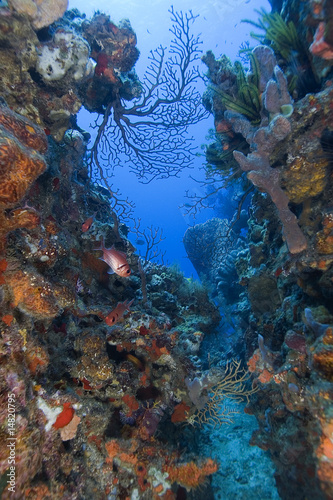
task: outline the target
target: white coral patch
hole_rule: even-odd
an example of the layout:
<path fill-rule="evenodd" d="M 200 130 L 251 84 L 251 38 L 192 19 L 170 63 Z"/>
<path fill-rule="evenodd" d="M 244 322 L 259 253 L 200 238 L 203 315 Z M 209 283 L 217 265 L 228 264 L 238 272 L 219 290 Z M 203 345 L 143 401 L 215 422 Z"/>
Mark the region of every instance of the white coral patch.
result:
<path fill-rule="evenodd" d="M 165 494 L 168 489 L 171 489 L 171 483 L 167 480 L 168 476 L 167 472 L 163 473 L 159 470 L 153 467 L 152 466 L 149 470 L 149 476 L 153 478 L 152 480 L 152 484 L 153 488 L 155 488 L 161 485 L 162 485 L 163 489 L 159 494 L 159 496 L 161 496 Z"/>
<path fill-rule="evenodd" d="M 46 432 L 48 432 L 49 431 L 56 420 L 58 415 L 62 412 L 62 407 L 52 407 L 48 405 L 45 401 L 45 400 L 40 397 L 38 397 L 37 401 L 37 405 L 39 409 L 43 412 L 47 420 L 45 427 Z"/>
<path fill-rule="evenodd" d="M 75 81 L 79 81 L 92 75 L 94 65 L 89 57 L 90 53 L 90 47 L 86 40 L 72 32 L 67 32 L 60 30 L 55 33 L 53 40 L 49 43 L 42 46 L 38 58 L 36 68 L 38 72 L 44 80 L 49 82 L 61 80 L 70 71 Z"/>

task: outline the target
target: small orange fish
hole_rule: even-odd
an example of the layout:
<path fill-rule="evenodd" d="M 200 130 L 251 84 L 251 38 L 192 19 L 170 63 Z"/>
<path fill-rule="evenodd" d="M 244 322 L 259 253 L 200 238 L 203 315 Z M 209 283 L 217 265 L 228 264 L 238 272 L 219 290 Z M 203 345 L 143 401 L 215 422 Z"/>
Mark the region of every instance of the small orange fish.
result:
<path fill-rule="evenodd" d="M 108 274 L 112 274 L 114 272 L 120 276 L 125 277 L 130 276 L 131 270 L 127 261 L 127 257 L 125 253 L 117 250 L 113 246 L 108 249 L 104 246 L 104 238 L 101 243 L 101 248 L 95 250 L 103 250 L 103 256 L 102 260 L 109 265 L 111 269 L 108 272 Z"/>
<path fill-rule="evenodd" d="M 114 309 L 106 316 L 105 321 L 107 325 L 111 326 L 115 324 L 123 315 L 126 310 L 131 310 L 129 309 L 134 300 L 133 298 L 129 303 L 126 299 L 123 303 L 118 303 L 115 309 Z"/>
<path fill-rule="evenodd" d="M 96 216 L 96 212 L 86 220 L 82 225 L 82 232 L 87 232 L 90 228 L 92 225 L 94 221 Z"/>

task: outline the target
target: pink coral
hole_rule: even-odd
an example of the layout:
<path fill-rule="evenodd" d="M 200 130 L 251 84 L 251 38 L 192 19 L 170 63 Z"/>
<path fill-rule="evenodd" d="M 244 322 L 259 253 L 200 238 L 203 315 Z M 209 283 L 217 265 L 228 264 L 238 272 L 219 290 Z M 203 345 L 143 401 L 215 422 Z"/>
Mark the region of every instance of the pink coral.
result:
<path fill-rule="evenodd" d="M 74 438 L 76 434 L 78 426 L 81 420 L 82 419 L 75 414 L 74 415 L 72 419 L 66 426 L 61 429 L 60 433 L 62 441 L 66 441 L 70 440 Z"/>

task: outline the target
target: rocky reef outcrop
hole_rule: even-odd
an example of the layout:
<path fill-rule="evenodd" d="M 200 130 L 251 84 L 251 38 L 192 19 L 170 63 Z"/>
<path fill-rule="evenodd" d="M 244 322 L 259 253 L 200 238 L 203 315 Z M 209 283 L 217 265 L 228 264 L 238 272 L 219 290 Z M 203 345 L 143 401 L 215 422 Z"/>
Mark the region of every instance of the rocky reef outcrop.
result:
<path fill-rule="evenodd" d="M 11 109 L 32 120 L 57 141 L 62 140 L 66 130 L 72 126 L 75 115 L 83 105 L 91 111 L 100 111 L 106 99 L 110 100 L 112 94 L 119 92 L 129 99 L 140 94 L 140 85 L 133 68 L 139 54 L 136 44 L 136 36 L 129 23 L 125 21 L 120 28 L 110 21 L 109 16 L 97 14 L 89 21 L 76 10 L 66 12 L 67 2 L 53 2 L 52 6 L 45 0 L 39 3 L 20 1 L 9 2 L 8 7 L 1 7 L 0 26 L 0 64 L 4 69 L 0 83 L 0 93 Z"/>
<path fill-rule="evenodd" d="M 197 411 L 184 379 L 192 381 L 201 372 L 200 347 L 205 336 L 213 333 L 220 320 L 218 309 L 210 300 L 204 287 L 185 279 L 178 269 L 141 261 L 127 237 L 128 229 L 110 208 L 110 191 L 92 182 L 87 172 L 85 157 L 88 135 L 75 126 L 75 114 L 83 103 L 91 110 L 98 111 L 113 92 L 123 92 L 129 99 L 140 90 L 134 76 L 126 86 L 126 77 L 138 56 L 135 35 L 128 22 L 117 28 L 106 15 L 97 14 L 90 22 L 74 12 L 62 16 L 54 6 L 53 16 L 40 20 L 41 11 L 47 3 L 35 4 L 12 2 L 0 11 L 1 63 L 7 68 L 0 81 L 1 92 L 5 99 L 0 106 L 0 414 L 1 435 L 0 456 L 0 494 L 2 499 L 125 498 L 174 498 L 188 494 L 195 498 L 197 488 L 210 492 L 209 478 L 219 467 L 209 456 L 199 458 L 192 443 L 195 431 L 187 419 Z M 128 271 L 126 275 L 121 270 L 124 265 Z"/>
<path fill-rule="evenodd" d="M 247 54 L 247 72 L 238 61 L 233 65 L 225 56 L 216 61 L 211 51 L 204 57 L 210 82 L 204 98 L 207 107 L 215 116 L 215 143 L 207 146 L 207 159 L 210 178 L 225 176 L 226 185 L 232 183 L 235 177 L 242 179 L 245 193 L 253 193 L 250 182 L 256 187 L 248 211 L 247 236 L 238 247 L 233 246 L 239 235 L 234 226 L 241 209 L 241 203 L 234 220 L 212 220 L 189 229 L 184 241 L 189 257 L 210 285 L 212 295 L 217 298 L 226 321 L 223 339 L 216 348 L 216 357 L 228 352 L 241 353 L 254 377 L 258 388 L 246 410 L 257 417 L 259 429 L 253 433 L 251 443 L 269 452 L 275 465 L 278 491 L 282 499 L 333 498 L 332 389 L 332 332 L 333 322 L 332 295 L 333 263 L 332 230 L 332 151 L 333 139 L 332 104 L 332 58 L 330 37 L 331 13 L 330 2 L 285 2 L 274 2 L 274 14 L 262 13 L 256 28 L 264 45 Z M 214 229 L 219 223 L 225 231 L 217 235 Z M 295 61 L 303 64 L 302 69 L 295 70 Z"/>

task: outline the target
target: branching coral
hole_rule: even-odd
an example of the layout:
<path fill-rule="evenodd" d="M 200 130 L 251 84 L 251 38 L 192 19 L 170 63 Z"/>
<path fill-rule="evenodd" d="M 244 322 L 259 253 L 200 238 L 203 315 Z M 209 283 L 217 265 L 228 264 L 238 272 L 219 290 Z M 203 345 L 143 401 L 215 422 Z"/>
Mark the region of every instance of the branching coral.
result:
<path fill-rule="evenodd" d="M 224 423 L 231 423 L 234 414 L 239 413 L 238 409 L 231 404 L 245 400 L 248 402 L 251 395 L 258 391 L 257 387 L 248 388 L 247 382 L 249 381 L 250 376 L 249 372 L 242 368 L 240 361 L 233 360 L 226 365 L 225 371 L 220 380 L 209 389 L 209 396 L 207 401 L 203 407 L 188 417 L 187 422 L 193 425 L 207 425 L 220 426 Z"/>
<path fill-rule="evenodd" d="M 165 253 L 159 247 L 160 243 L 166 239 L 163 236 L 163 230 L 160 228 L 151 226 L 142 230 L 141 225 L 141 220 L 139 217 L 135 222 L 135 224 L 132 230 L 135 234 L 137 239 L 136 240 L 136 245 L 143 245 L 144 252 L 140 253 L 141 257 L 142 255 L 144 265 L 154 260 L 160 259 L 163 265 L 163 258 Z"/>
<path fill-rule="evenodd" d="M 194 84 L 200 77 L 199 70 L 195 65 L 200 53 L 200 39 L 191 33 L 191 27 L 197 17 L 191 14 L 176 13 L 171 7 L 170 13 L 173 24 L 171 31 L 174 37 L 171 43 L 169 59 L 164 47 L 160 46 L 150 54 L 150 64 L 142 82 L 142 95 L 129 107 L 117 92 L 105 106 L 104 118 L 97 126 L 96 140 L 90 150 L 90 168 L 105 184 L 115 168 L 123 163 L 122 154 L 126 155 L 130 170 L 138 176 L 141 182 L 149 182 L 155 178 L 165 178 L 177 174 L 191 164 L 193 156 L 192 139 L 186 136 L 189 125 L 197 123 L 207 115 L 201 104 L 201 94 L 194 88 Z M 103 171 L 102 165 L 107 165 L 105 175 Z"/>
<path fill-rule="evenodd" d="M 140 284 L 134 275 L 125 286 L 116 275 L 101 284 L 89 263 L 98 233 L 116 244 L 127 229 L 119 227 L 110 210 L 109 199 L 101 187 L 92 188 L 82 162 L 81 145 L 72 140 L 59 145 L 52 141 L 52 152 L 48 157 L 49 171 L 32 186 L 39 165 L 46 167 L 43 157 L 47 144 L 45 135 L 32 123 L 19 117 L 6 108 L 2 114 L 5 137 L 12 136 L 15 149 L 13 171 L 5 150 L 1 159 L 9 176 L 25 179 L 23 170 L 30 175 L 30 167 L 35 169 L 28 184 L 0 202 L 0 236 L 16 228 L 27 228 L 26 232 L 18 230 L 8 238 L 6 256 L 0 260 L 0 301 L 3 310 L 0 319 L 1 389 L 1 402 L 7 401 L 7 394 L 15 394 L 17 453 L 17 497 L 48 498 L 61 499 L 70 490 L 77 498 L 92 490 L 94 498 L 108 496 L 172 499 L 175 495 L 164 466 L 171 464 L 179 470 L 179 480 L 193 487 L 202 483 L 217 467 L 206 462 L 194 465 L 179 462 L 177 435 L 173 433 L 170 415 L 180 396 L 185 395 L 184 378 L 192 369 L 190 354 L 196 353 L 203 338 L 201 327 L 211 330 L 219 320 L 216 306 L 208 302 L 208 293 L 195 291 L 181 275 L 160 266 L 147 266 L 146 277 L 152 296 L 152 306 L 143 310 L 138 298 Z M 136 297 L 132 313 L 124 322 L 108 327 L 100 318 L 111 309 L 110 302 L 123 302 Z M 149 259 L 162 235 L 150 227 L 147 233 L 137 227 L 137 237 L 146 241 Z M 97 216 L 90 234 L 81 233 L 82 222 L 96 210 Z M 9 451 L 2 447 L 0 465 L 2 478 L 7 474 Z M 66 449 L 79 449 L 78 453 L 66 452 L 60 440 L 74 440 Z M 55 90 L 41 93 L 44 100 L 59 93 Z M 17 154 L 27 159 L 28 168 L 24 170 Z M 134 271 L 137 258 L 133 253 L 130 258 Z M 178 122 L 186 120 L 186 105 Z M 104 445 L 108 441 L 106 451 L 110 454 L 105 464 Z M 39 76 L 31 69 L 32 76 L 40 82 Z M 75 468 L 79 474 L 72 479 L 72 472 Z M 158 440 L 162 432 L 168 439 Z M 3 410 L 0 420 L 7 418 Z M 99 73 L 103 61 L 99 58 Z M 103 474 L 97 473 L 102 464 Z"/>

